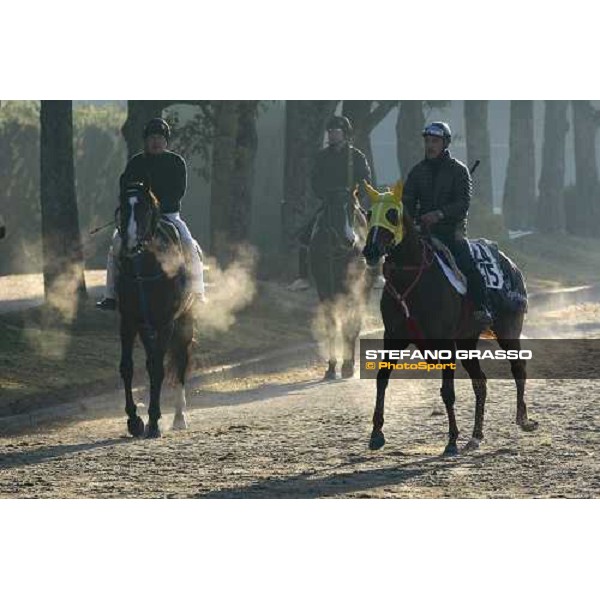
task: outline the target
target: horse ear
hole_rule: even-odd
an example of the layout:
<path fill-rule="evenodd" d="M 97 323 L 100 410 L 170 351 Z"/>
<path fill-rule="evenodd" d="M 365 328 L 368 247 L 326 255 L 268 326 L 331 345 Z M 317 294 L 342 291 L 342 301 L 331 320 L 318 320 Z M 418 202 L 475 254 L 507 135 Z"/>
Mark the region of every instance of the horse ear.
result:
<path fill-rule="evenodd" d="M 395 185 L 393 190 L 393 194 L 398 203 L 402 203 L 403 189 L 403 179 L 399 179 Z"/>
<path fill-rule="evenodd" d="M 363 180 L 365 187 L 367 193 L 371 201 L 371 202 L 375 202 L 379 200 L 380 196 L 379 192 L 374 188 L 365 180 Z"/>

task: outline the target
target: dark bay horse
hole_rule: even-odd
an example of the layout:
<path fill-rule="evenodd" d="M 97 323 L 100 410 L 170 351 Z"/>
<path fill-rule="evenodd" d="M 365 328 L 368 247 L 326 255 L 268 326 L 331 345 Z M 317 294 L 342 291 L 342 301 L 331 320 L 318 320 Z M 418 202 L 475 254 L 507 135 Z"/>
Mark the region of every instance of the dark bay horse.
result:
<path fill-rule="evenodd" d="M 384 349 L 402 350 L 412 343 L 423 346 L 427 340 L 435 340 L 439 350 L 450 349 L 472 350 L 476 348 L 481 332 L 474 319 L 472 304 L 454 288 L 444 274 L 426 237 L 421 237 L 401 202 L 402 186 L 400 182 L 394 190 L 380 193 L 368 186 L 367 190 L 371 200 L 371 209 L 368 214 L 369 230 L 363 253 L 369 265 L 374 265 L 385 255 L 384 272 L 386 283 L 380 305 L 384 326 Z M 476 449 L 483 439 L 484 410 L 487 392 L 486 378 L 477 358 L 461 361 L 471 380 L 476 399 L 475 423 L 472 436 L 464 449 Z M 520 339 L 525 310 L 504 309 L 496 315 L 491 328 L 501 348 L 505 350 L 520 350 Z M 443 376 L 441 396 L 445 406 L 449 423 L 449 440 L 444 454 L 457 454 L 458 429 L 455 416 L 454 370 L 447 368 L 442 370 Z M 383 431 L 385 394 L 392 369 L 384 368 L 378 371 L 376 399 L 370 448 L 375 450 L 381 448 L 385 442 Z M 512 374 L 517 386 L 517 403 L 516 422 L 525 432 L 537 429 L 537 422 L 529 420 L 524 395 L 527 375 L 525 360 L 510 360 Z"/>
<path fill-rule="evenodd" d="M 133 359 L 133 345 L 138 334 L 141 339 L 147 356 L 146 365 L 150 381 L 149 421 L 146 430 L 146 437 L 160 437 L 159 420 L 161 416 L 160 399 L 165 372 L 174 378 L 177 388 L 173 429 L 186 429 L 187 425 L 185 413 L 185 379 L 188 368 L 193 335 L 192 297 L 186 291 L 184 258 L 177 230 L 171 223 L 161 219 L 159 203 L 151 191 L 141 183 L 132 183 L 122 192 L 120 200 L 120 250 L 116 253 L 119 261 L 117 281 L 118 301 L 120 316 L 121 357 L 120 371 L 125 387 L 127 423 L 129 432 L 136 437 L 144 434 L 144 421 L 138 416 L 132 393 Z"/>
<path fill-rule="evenodd" d="M 343 359 L 341 374 L 344 378 L 352 377 L 354 373 L 356 339 L 359 335 L 362 323 L 362 314 L 373 280 L 372 274 L 367 270 L 365 262 L 360 252 L 362 245 L 360 238 L 361 224 L 363 240 L 366 234 L 366 221 L 359 208 L 356 194 L 347 189 L 338 189 L 330 192 L 327 196 L 313 226 L 309 244 L 309 264 L 323 312 L 328 348 L 328 367 L 325 373 L 325 379 L 336 379 L 336 343 L 338 324 L 340 324 Z"/>

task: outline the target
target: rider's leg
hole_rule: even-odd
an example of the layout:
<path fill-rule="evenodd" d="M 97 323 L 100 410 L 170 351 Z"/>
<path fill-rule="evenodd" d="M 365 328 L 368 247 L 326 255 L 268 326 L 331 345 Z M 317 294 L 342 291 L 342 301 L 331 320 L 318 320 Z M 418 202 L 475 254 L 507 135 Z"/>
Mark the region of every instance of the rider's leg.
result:
<path fill-rule="evenodd" d="M 164 215 L 170 222 L 174 224 L 179 233 L 186 262 L 191 281 L 189 286 L 192 293 L 196 295 L 203 300 L 205 292 L 203 276 L 203 265 L 200 246 L 193 237 L 187 225 L 181 218 L 179 213 L 170 213 Z"/>
<path fill-rule="evenodd" d="M 106 288 L 104 298 L 95 305 L 99 308 L 107 310 L 114 310 L 116 307 L 116 281 L 118 273 L 118 265 L 115 257 L 120 253 L 121 237 L 116 229 L 113 234 L 112 242 L 108 252 L 106 276 Z"/>
<path fill-rule="evenodd" d="M 449 246 L 459 269 L 463 272 L 467 279 L 467 287 L 469 295 L 475 307 L 476 319 L 487 324 L 490 319 L 487 300 L 487 289 L 482 276 L 470 252 L 467 239 L 458 236 Z"/>

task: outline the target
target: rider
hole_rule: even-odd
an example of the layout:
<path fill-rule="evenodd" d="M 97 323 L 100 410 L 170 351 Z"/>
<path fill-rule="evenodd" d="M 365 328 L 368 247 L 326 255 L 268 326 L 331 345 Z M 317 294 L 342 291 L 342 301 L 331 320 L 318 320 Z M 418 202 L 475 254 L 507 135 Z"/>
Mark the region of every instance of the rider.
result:
<path fill-rule="evenodd" d="M 148 185 L 159 201 L 163 218 L 169 220 L 178 230 L 191 279 L 191 291 L 201 302 L 204 298 L 203 268 L 200 250 L 185 223 L 180 216 L 181 201 L 186 191 L 187 179 L 186 161 L 178 154 L 167 149 L 170 138 L 170 128 L 167 122 L 161 118 L 154 118 L 149 121 L 144 129 L 144 152 L 133 155 L 120 178 L 121 191 L 131 182 L 143 182 Z M 107 262 L 106 294 L 104 299 L 96 304 L 98 308 L 106 310 L 115 310 L 116 304 L 115 282 L 117 265 L 114 258 L 118 255 L 120 244 L 120 235 L 115 231 Z"/>
<path fill-rule="evenodd" d="M 451 142 L 451 130 L 447 123 L 435 121 L 426 126 L 423 131 L 425 150 L 425 159 L 415 165 L 409 173 L 404 185 L 403 196 L 403 203 L 410 215 L 420 222 L 422 226 L 448 246 L 453 255 L 460 270 L 465 274 L 469 293 L 475 306 L 474 317 L 481 327 L 488 327 L 492 321 L 487 307 L 485 282 L 471 255 L 467 239 L 467 216 L 471 198 L 472 188 L 471 177 L 467 166 L 451 156 L 448 148 Z"/>
<path fill-rule="evenodd" d="M 353 129 L 348 117 L 334 115 L 328 121 L 326 126 L 328 139 L 328 146 L 320 151 L 316 157 L 312 173 L 311 182 L 314 193 L 322 202 L 326 202 L 329 194 L 333 191 L 343 189 L 353 190 L 364 181 L 371 183 L 371 171 L 367 160 L 363 152 L 353 146 Z M 299 278 L 290 285 L 289 289 L 293 291 L 302 290 L 309 287 L 308 278 L 308 247 L 316 215 L 303 227 L 299 238 L 300 244 L 299 267 Z"/>

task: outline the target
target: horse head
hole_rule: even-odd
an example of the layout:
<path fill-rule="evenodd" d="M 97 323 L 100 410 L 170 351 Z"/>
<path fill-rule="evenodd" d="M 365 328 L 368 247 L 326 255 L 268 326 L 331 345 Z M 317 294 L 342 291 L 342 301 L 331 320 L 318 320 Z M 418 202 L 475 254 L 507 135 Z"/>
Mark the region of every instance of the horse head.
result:
<path fill-rule="evenodd" d="M 365 186 L 371 205 L 367 214 L 368 224 L 368 232 L 363 254 L 369 266 L 374 266 L 378 264 L 379 259 L 389 253 L 392 249 L 403 241 L 407 225 L 403 208 L 402 199 L 403 184 L 400 179 L 393 189 L 380 192 L 365 182 Z"/>
<path fill-rule="evenodd" d="M 120 232 L 126 249 L 130 252 L 140 249 L 151 240 L 154 235 L 160 216 L 160 206 L 158 200 L 147 185 L 140 182 L 132 182 L 127 184 L 122 191 L 120 199 Z"/>

